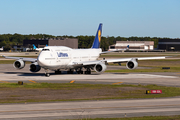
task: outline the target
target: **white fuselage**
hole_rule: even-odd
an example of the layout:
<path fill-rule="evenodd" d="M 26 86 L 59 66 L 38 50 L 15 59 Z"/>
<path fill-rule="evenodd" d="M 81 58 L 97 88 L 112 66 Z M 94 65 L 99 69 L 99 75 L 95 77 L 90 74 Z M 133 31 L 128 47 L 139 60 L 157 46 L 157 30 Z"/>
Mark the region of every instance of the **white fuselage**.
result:
<path fill-rule="evenodd" d="M 72 69 L 74 68 L 74 64 L 86 61 L 93 61 L 97 60 L 99 56 L 102 51 L 99 47 L 99 49 L 72 49 L 68 47 L 62 46 L 46 46 L 48 47 L 44 47 L 44 48 L 39 55 L 37 61 L 38 63 L 42 68 L 54 70 L 61 69 Z"/>
<path fill-rule="evenodd" d="M 34 50 L 41 51 L 42 51 L 43 48 L 37 48 Z"/>

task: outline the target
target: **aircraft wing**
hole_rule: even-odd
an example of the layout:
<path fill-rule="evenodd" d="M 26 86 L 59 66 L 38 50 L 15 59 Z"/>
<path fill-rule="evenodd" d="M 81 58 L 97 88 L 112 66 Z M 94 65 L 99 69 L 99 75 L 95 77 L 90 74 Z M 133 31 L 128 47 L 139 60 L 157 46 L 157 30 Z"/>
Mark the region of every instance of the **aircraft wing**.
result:
<path fill-rule="evenodd" d="M 96 65 L 96 64 L 104 62 L 105 63 L 118 63 L 119 62 L 120 63 L 127 62 L 131 60 L 147 60 L 160 59 L 164 59 L 168 56 L 163 56 L 161 57 L 139 57 L 135 58 L 137 57 L 131 58 L 126 58 L 112 59 L 99 60 L 95 61 L 91 61 L 79 62 L 75 62 L 74 65 L 80 65 L 85 66 L 92 65 Z"/>
<path fill-rule="evenodd" d="M 126 58 L 112 59 L 107 59 L 107 61 L 106 59 L 107 63 L 115 62 L 113 63 L 120 62 L 127 62 L 134 59 L 137 60 L 147 60 L 160 59 L 164 59 L 167 57 L 163 56 L 161 57 L 139 57 L 135 58 L 137 57 L 131 58 Z"/>
<path fill-rule="evenodd" d="M 117 52 L 122 51 L 129 50 L 129 45 L 127 45 L 127 48 L 123 49 L 118 49 L 110 51 L 106 51 L 99 53 L 102 54 L 113 52 Z"/>
<path fill-rule="evenodd" d="M 118 49 L 116 50 L 110 51 L 106 51 L 99 53 L 102 54 L 114 52 L 124 51 L 128 49 Z"/>
<path fill-rule="evenodd" d="M 37 58 L 29 58 L 17 57 L 11 57 L 5 56 L 3 55 L 4 58 L 9 59 L 14 59 L 19 60 L 19 59 L 24 61 L 35 62 L 37 61 Z"/>

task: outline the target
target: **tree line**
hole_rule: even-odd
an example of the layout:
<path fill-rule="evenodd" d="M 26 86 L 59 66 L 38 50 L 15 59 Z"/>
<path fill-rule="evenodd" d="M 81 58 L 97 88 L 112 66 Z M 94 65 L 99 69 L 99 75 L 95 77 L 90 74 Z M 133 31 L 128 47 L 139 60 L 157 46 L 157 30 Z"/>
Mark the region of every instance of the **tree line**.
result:
<path fill-rule="evenodd" d="M 95 36 L 75 36 L 77 37 L 71 36 L 66 36 L 68 35 L 60 36 L 56 36 L 45 34 L 35 34 L 23 35 L 15 33 L 16 34 L 0 34 L 0 47 L 4 46 L 4 50 L 10 50 L 12 45 L 23 45 L 23 40 L 35 39 L 44 38 L 54 38 L 58 37 L 63 38 L 77 38 L 78 40 L 78 47 L 81 48 L 89 48 L 91 47 L 94 40 Z M 154 41 L 154 47 L 156 48 L 158 44 L 158 40 L 161 39 L 169 39 L 171 38 L 167 38 L 151 37 L 138 37 L 134 36 L 130 37 L 119 37 L 121 36 L 115 37 L 103 37 L 102 35 L 101 40 L 101 42 L 100 47 L 104 50 L 108 50 L 109 46 L 115 44 L 117 40 L 118 41 L 150 41 Z"/>

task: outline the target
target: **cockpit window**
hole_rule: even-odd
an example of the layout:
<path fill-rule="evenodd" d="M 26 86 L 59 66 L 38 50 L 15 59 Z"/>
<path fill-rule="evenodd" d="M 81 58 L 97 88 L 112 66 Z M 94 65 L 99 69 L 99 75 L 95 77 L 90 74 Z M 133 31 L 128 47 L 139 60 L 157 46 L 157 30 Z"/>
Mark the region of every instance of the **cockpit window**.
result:
<path fill-rule="evenodd" d="M 48 49 L 42 49 L 42 51 L 51 51 Z"/>

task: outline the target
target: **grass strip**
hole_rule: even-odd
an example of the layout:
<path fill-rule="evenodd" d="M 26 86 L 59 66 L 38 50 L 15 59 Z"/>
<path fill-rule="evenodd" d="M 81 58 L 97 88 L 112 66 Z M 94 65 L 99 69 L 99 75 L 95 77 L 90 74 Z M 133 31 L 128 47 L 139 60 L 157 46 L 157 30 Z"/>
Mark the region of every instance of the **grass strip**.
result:
<path fill-rule="evenodd" d="M 115 57 L 119 58 L 120 56 L 120 58 L 133 57 L 149 57 L 164 56 L 173 56 L 177 58 L 180 58 L 180 57 L 179 53 L 146 53 L 148 52 L 144 53 L 139 53 L 134 52 L 130 53 L 116 53 L 102 54 L 101 53 L 100 58 L 107 57 L 107 58 L 111 57 Z"/>
<path fill-rule="evenodd" d="M 81 119 L 82 120 L 180 120 L 180 115 L 175 115 L 177 116 L 151 116 L 137 117 L 132 117 L 128 118 L 130 117 L 126 118 L 93 118 L 95 119 L 91 118 Z"/>
<path fill-rule="evenodd" d="M 124 84 L 118 85 L 90 84 L 82 84 L 72 83 L 74 84 L 66 83 L 24 83 L 24 85 L 19 85 L 16 83 L 0 83 L 0 93 L 1 97 L 0 99 L 0 103 L 14 103 L 35 102 L 44 102 L 65 101 L 69 101 L 90 100 L 96 100 L 117 99 L 133 99 L 156 98 L 169 97 L 180 96 L 180 88 L 178 87 L 169 87 L 153 85 L 126 85 Z M 152 90 L 155 89 L 162 90 L 163 94 L 146 94 L 146 90 Z"/>
<path fill-rule="evenodd" d="M 136 69 L 132 70 L 126 69 L 112 70 L 107 70 L 104 72 L 111 73 L 136 73 L 151 72 L 180 72 L 180 67 L 170 67 L 170 69 L 162 69 L 162 67 L 153 67 L 150 69 Z"/>

